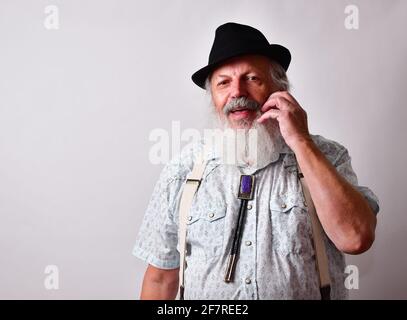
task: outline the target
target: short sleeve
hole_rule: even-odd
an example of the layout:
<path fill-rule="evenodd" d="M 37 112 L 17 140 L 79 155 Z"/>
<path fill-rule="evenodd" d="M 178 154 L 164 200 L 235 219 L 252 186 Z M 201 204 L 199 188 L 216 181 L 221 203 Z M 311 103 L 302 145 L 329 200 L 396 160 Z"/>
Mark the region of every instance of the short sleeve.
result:
<path fill-rule="evenodd" d="M 343 147 L 340 150 L 336 159 L 334 162 L 334 165 L 339 173 L 360 192 L 365 198 L 368 202 L 373 212 L 376 214 L 379 212 L 379 201 L 377 197 L 369 187 L 363 186 L 359 186 L 357 176 L 352 167 L 351 162 L 351 158 L 347 149 Z"/>
<path fill-rule="evenodd" d="M 178 194 L 182 185 L 182 179 L 171 177 L 170 178 L 168 164 L 163 170 L 158 181 L 155 186 L 149 203 L 143 219 L 133 251 L 133 255 L 158 268 L 165 269 L 174 269 L 179 267 L 179 253 L 177 249 L 178 239 L 178 223 L 173 211 L 176 211 Z"/>

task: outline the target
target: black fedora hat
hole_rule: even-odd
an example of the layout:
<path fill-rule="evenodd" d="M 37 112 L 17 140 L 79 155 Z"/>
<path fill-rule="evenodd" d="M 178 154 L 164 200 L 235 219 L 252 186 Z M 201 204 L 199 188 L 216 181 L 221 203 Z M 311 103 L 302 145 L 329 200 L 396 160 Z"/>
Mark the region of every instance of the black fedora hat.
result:
<path fill-rule="evenodd" d="M 270 44 L 264 35 L 258 30 L 250 26 L 230 22 L 220 26 L 216 29 L 214 42 L 211 49 L 208 61 L 208 65 L 202 68 L 193 74 L 192 77 L 193 82 L 200 87 L 205 89 L 205 82 L 210 73 L 218 66 L 228 59 L 239 56 L 249 54 L 258 54 L 266 56 L 278 63 L 287 71 L 289 65 L 291 60 L 291 55 L 289 49 L 277 44 Z"/>

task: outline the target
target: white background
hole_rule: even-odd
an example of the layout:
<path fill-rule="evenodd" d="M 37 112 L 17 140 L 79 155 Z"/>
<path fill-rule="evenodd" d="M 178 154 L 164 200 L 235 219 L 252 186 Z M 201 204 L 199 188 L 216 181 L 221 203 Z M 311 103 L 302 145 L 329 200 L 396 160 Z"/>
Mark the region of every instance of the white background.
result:
<path fill-rule="evenodd" d="M 288 74 L 294 87 L 293 94 L 308 112 L 311 131 L 342 143 L 349 149 L 360 183 L 369 186 L 379 197 L 382 206 L 378 218 L 377 239 L 372 249 L 363 255 L 348 257 L 348 263 L 358 265 L 360 272 L 359 290 L 351 291 L 351 298 L 407 298 L 407 262 L 405 244 L 407 240 L 406 190 L 407 134 L 405 127 L 406 118 L 407 44 L 403 33 L 406 28 L 407 2 L 402 0 L 338 1 L 309 0 L 295 1 L 186 1 L 126 1 L 66 0 L 30 1 L 0 0 L 0 299 L 138 299 L 145 264 L 131 255 L 143 214 L 162 166 L 149 163 L 148 152 L 153 143 L 147 138 L 153 128 L 171 129 L 171 121 L 181 120 L 181 128 L 203 128 L 208 111 L 203 91 L 192 83 L 189 75 L 206 64 L 216 26 L 229 21 L 249 24 L 260 29 L 271 42 L 282 44 L 290 48 L 293 58 Z M 349 4 L 358 5 L 360 17 L 360 30 L 346 30 L 344 8 Z M 47 31 L 43 24 L 46 17 L 44 10 L 47 5 L 58 5 L 61 28 Z M 59 290 L 46 290 L 44 286 L 46 265 L 57 265 L 59 269 Z"/>

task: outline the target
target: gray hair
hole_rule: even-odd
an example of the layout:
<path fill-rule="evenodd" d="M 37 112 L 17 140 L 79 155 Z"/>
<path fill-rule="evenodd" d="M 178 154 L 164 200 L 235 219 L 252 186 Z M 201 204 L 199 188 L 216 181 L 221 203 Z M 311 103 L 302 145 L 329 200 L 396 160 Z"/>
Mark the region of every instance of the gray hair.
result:
<path fill-rule="evenodd" d="M 270 72 L 271 78 L 273 82 L 276 86 L 278 91 L 289 91 L 290 89 L 290 83 L 287 77 L 286 71 L 284 69 L 280 64 L 272 60 L 270 62 Z M 207 93 L 211 94 L 211 86 L 210 79 L 212 74 L 210 74 L 207 78 L 205 82 L 205 88 L 207 92 Z"/>
<path fill-rule="evenodd" d="M 270 73 L 273 82 L 277 87 L 279 91 L 289 91 L 290 89 L 290 83 L 287 77 L 286 71 L 284 69 L 280 64 L 274 61 L 271 61 Z"/>

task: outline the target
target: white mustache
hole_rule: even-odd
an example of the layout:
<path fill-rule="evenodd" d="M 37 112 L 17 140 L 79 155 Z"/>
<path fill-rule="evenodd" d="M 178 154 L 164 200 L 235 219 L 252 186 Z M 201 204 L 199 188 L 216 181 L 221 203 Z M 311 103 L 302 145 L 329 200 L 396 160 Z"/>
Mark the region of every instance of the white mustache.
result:
<path fill-rule="evenodd" d="M 233 111 L 237 110 L 238 109 L 246 109 L 256 111 L 260 110 L 261 106 L 260 104 L 253 100 L 249 99 L 245 97 L 241 97 L 239 98 L 235 98 L 233 99 L 224 106 L 223 111 L 223 112 L 226 116 Z"/>

